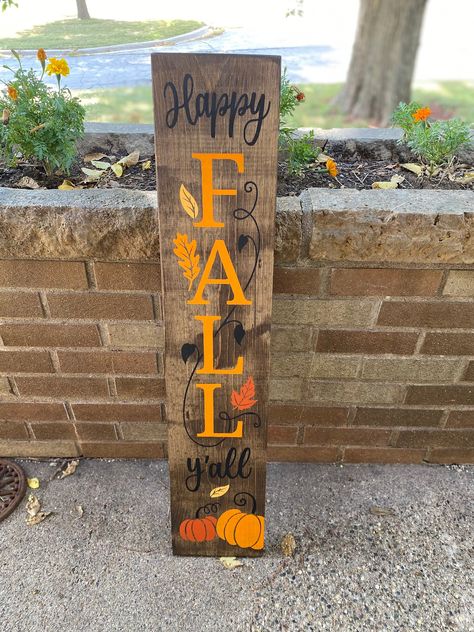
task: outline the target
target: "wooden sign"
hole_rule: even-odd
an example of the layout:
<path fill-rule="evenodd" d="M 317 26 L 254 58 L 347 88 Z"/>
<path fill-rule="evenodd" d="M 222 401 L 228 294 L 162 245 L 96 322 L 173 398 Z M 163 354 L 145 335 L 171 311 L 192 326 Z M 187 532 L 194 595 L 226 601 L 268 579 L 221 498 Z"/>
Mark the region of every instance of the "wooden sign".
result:
<path fill-rule="evenodd" d="M 156 151 L 165 333 L 165 362 L 173 551 L 181 555 L 254 556 L 261 554 L 264 544 L 267 409 L 273 260 L 273 245 L 279 115 L 280 58 L 263 56 L 158 53 L 152 55 Z"/>

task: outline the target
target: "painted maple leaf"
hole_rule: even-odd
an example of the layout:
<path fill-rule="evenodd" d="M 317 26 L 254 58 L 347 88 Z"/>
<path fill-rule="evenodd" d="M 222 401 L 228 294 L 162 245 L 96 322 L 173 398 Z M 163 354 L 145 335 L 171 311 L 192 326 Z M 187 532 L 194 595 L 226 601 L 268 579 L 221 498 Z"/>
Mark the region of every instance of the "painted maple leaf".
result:
<path fill-rule="evenodd" d="M 231 403 L 234 409 L 241 411 L 250 408 L 256 404 L 257 400 L 254 399 L 255 395 L 255 387 L 254 382 L 251 375 L 242 387 L 241 387 L 240 391 L 233 390 L 231 396 Z"/>

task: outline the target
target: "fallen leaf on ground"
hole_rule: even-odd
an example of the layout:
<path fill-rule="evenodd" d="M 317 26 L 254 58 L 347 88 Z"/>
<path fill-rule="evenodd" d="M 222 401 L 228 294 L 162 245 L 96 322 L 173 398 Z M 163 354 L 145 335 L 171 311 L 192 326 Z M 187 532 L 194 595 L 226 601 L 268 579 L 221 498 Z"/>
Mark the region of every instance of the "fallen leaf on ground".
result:
<path fill-rule="evenodd" d="M 100 170 L 105 170 L 111 167 L 111 164 L 108 162 L 96 160 L 92 160 L 91 163 L 93 166 Z"/>
<path fill-rule="evenodd" d="M 67 190 L 82 189 L 83 187 L 79 185 L 76 185 L 69 180 L 64 179 L 66 180 L 63 180 L 62 184 L 58 186 L 58 190 Z"/>
<path fill-rule="evenodd" d="M 142 164 L 142 170 L 147 170 L 151 168 L 151 160 L 148 160 L 143 163 Z"/>
<path fill-rule="evenodd" d="M 28 176 L 23 176 L 17 183 L 19 187 L 32 189 L 36 189 L 40 188 L 40 185 L 32 178 Z"/>
<path fill-rule="evenodd" d="M 33 526 L 39 524 L 52 514 L 52 512 L 47 512 L 41 511 L 36 514 L 37 515 L 31 516 L 29 516 L 26 521 L 27 525 L 29 526 Z"/>
<path fill-rule="evenodd" d="M 219 559 L 220 563 L 224 566 L 224 568 L 232 570 L 238 567 L 244 566 L 243 565 L 243 563 L 235 557 L 220 557 Z"/>
<path fill-rule="evenodd" d="M 122 176 L 123 172 L 123 168 L 121 164 L 119 163 L 115 163 L 111 165 L 111 168 L 115 175 L 119 178 Z"/>
<path fill-rule="evenodd" d="M 65 468 L 61 471 L 58 477 L 60 479 L 62 479 L 75 473 L 76 469 L 79 464 L 79 460 L 72 460 L 67 463 L 67 464 Z"/>
<path fill-rule="evenodd" d="M 100 160 L 103 158 L 109 157 L 105 154 L 97 152 L 92 152 L 94 153 L 89 153 L 84 156 L 83 160 L 86 162 L 90 162 Z"/>
<path fill-rule="evenodd" d="M 321 153 L 316 157 L 317 162 L 324 163 L 328 162 L 327 161 L 332 159 L 331 157 L 323 153 Z"/>
<path fill-rule="evenodd" d="M 138 162 L 139 158 L 140 155 L 138 150 L 135 150 L 126 156 L 121 159 L 117 162 L 124 166 L 128 168 L 129 167 L 135 166 Z"/>
<path fill-rule="evenodd" d="M 406 179 L 402 176 L 398 175 L 394 175 L 389 181 L 381 181 L 372 183 L 372 189 L 394 189 L 398 188 L 398 185 Z"/>
<path fill-rule="evenodd" d="M 27 478 L 27 484 L 30 489 L 38 489 L 40 486 L 40 482 L 38 478 Z"/>
<path fill-rule="evenodd" d="M 99 180 L 105 172 L 101 170 L 85 168 L 83 168 L 85 167 L 81 168 L 82 172 L 87 176 L 84 180 L 84 182 L 95 182 Z"/>
<path fill-rule="evenodd" d="M 468 172 L 463 175 L 465 176 L 455 178 L 454 181 L 461 184 L 468 184 L 474 181 L 474 172 Z"/>
<path fill-rule="evenodd" d="M 27 501 L 26 506 L 26 510 L 29 516 L 33 517 L 34 516 L 40 511 L 41 507 L 41 505 L 38 499 L 34 494 L 30 494 Z"/>
<path fill-rule="evenodd" d="M 394 509 L 377 506 L 373 506 L 370 508 L 370 512 L 374 515 L 380 516 L 384 516 L 395 515 L 395 511 L 393 510 Z"/>
<path fill-rule="evenodd" d="M 406 163 L 399 165 L 403 168 L 414 173 L 419 176 L 423 173 L 423 167 L 420 165 L 416 163 Z"/>
<path fill-rule="evenodd" d="M 217 487 L 211 490 L 210 495 L 211 498 L 217 498 L 222 496 L 226 494 L 230 488 L 230 484 L 228 484 L 224 486 Z"/>
<path fill-rule="evenodd" d="M 82 517 L 84 513 L 83 507 L 80 505 L 75 505 L 75 510 L 79 517 Z"/>
<path fill-rule="evenodd" d="M 287 533 L 282 539 L 280 546 L 282 552 L 284 556 L 289 557 L 293 556 L 296 548 L 296 542 L 294 537 L 292 533 Z"/>

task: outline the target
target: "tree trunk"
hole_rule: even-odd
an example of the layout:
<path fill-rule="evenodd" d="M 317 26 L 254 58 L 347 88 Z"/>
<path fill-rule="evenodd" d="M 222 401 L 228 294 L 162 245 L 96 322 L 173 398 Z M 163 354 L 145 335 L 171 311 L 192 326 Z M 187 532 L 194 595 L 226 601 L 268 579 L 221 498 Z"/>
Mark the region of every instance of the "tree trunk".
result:
<path fill-rule="evenodd" d="M 90 19 L 90 15 L 88 11 L 88 6 L 87 8 L 86 0 L 76 0 L 77 10 L 77 15 L 78 19 Z"/>
<path fill-rule="evenodd" d="M 360 5 L 357 31 L 347 78 L 343 89 L 337 100 L 337 104 L 343 112 L 351 117 L 366 119 L 378 124 L 385 125 L 389 122 L 392 112 L 400 101 L 408 102 L 410 98 L 412 81 L 424 12 L 428 0 L 360 0 Z"/>

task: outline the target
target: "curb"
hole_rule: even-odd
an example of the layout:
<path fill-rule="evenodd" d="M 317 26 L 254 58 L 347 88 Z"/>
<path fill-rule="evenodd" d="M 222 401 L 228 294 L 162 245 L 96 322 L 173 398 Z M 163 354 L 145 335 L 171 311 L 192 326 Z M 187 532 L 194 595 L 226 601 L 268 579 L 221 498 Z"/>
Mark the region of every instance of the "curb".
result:
<path fill-rule="evenodd" d="M 48 49 L 48 56 L 93 54 L 111 52 L 116 52 L 163 46 L 204 38 L 212 32 L 215 28 L 206 25 L 193 31 L 161 40 L 148 41 L 99 47 L 64 49 Z M 32 55 L 36 55 L 38 49 L 23 49 L 17 51 L 21 54 L 27 56 Z M 0 55 L 11 56 L 11 49 L 0 49 Z"/>

